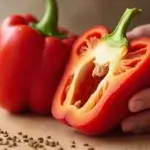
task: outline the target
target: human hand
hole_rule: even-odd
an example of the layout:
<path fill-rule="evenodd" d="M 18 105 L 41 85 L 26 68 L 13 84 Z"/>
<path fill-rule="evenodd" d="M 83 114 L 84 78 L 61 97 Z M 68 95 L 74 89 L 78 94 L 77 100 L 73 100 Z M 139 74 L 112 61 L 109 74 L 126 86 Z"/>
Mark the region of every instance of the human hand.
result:
<path fill-rule="evenodd" d="M 140 133 L 150 132 L 150 88 L 149 88 L 141 91 L 132 96 L 130 100 L 129 101 L 128 107 L 131 112 L 136 113 L 123 121 L 121 125 L 123 132 Z M 150 24 L 146 24 L 148 25 L 142 25 L 135 28 L 129 32 L 127 34 L 127 38 L 130 40 L 141 37 L 150 37 Z"/>
<path fill-rule="evenodd" d="M 125 119 L 122 123 L 122 130 L 125 132 L 141 133 L 146 132 L 150 132 L 150 88 L 147 88 L 137 93 L 130 99 L 128 107 L 131 112 L 132 112 L 136 114 L 131 116 L 130 117 Z"/>
<path fill-rule="evenodd" d="M 136 38 L 143 37 L 150 37 L 150 24 L 144 24 L 146 25 L 141 25 L 136 27 L 132 30 L 127 33 L 127 36 L 128 40 L 132 40 Z"/>

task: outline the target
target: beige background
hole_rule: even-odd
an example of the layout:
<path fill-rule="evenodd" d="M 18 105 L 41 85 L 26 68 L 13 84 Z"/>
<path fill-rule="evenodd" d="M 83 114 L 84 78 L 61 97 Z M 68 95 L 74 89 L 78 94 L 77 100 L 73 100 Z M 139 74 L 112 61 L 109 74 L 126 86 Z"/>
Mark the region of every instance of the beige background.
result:
<path fill-rule="evenodd" d="M 104 25 L 108 26 L 110 28 L 114 28 L 120 16 L 126 8 L 135 7 L 142 8 L 143 12 L 141 16 L 137 17 L 134 22 L 134 26 L 137 25 L 146 23 L 150 22 L 150 9 L 149 11 L 150 1 L 148 0 L 57 0 L 59 4 L 60 8 L 60 24 L 67 27 L 72 31 L 80 33 L 93 26 L 101 24 Z M 21 13 L 30 12 L 40 17 L 41 19 L 44 9 L 44 0 L 0 0 L 0 21 L 10 14 L 11 13 Z M 133 27 L 133 25 L 129 28 Z"/>

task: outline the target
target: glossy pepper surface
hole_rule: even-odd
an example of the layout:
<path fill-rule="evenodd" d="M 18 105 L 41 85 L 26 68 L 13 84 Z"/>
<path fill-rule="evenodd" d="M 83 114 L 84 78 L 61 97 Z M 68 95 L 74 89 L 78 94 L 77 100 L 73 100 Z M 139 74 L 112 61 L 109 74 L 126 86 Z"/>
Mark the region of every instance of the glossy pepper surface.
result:
<path fill-rule="evenodd" d="M 73 50 L 64 74 L 57 91 L 55 95 L 52 107 L 52 113 L 55 118 L 68 125 L 85 134 L 90 135 L 94 135 L 107 133 L 115 129 L 125 117 L 126 117 L 132 114 L 128 109 L 128 102 L 130 97 L 140 90 L 149 86 L 150 86 L 150 38 L 143 38 L 135 39 L 130 42 L 125 37 L 127 28 L 130 21 L 134 15 L 139 13 L 141 10 L 134 8 L 132 9 L 126 9 L 118 25 L 113 32 L 109 34 L 107 29 L 104 27 L 99 27 L 92 29 L 88 31 L 79 38 L 74 45 Z"/>
<path fill-rule="evenodd" d="M 0 106 L 12 113 L 18 113 L 23 112 L 28 110 L 35 113 L 43 115 L 50 113 L 50 110 L 53 96 L 60 80 L 67 62 L 70 55 L 72 45 L 77 37 L 66 30 L 59 29 L 58 24 L 58 15 L 57 4 L 55 0 L 46 0 L 46 11 L 43 18 L 39 23 L 33 15 L 27 14 L 25 16 L 15 15 L 10 16 L 3 21 L 0 28 Z"/>

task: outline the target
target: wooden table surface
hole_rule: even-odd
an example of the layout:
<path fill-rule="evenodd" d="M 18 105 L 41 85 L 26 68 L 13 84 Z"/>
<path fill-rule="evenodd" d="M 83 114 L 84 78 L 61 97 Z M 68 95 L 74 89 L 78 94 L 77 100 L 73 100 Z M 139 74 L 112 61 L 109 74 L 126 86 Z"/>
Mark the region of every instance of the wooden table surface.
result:
<path fill-rule="evenodd" d="M 23 141 L 20 135 L 18 135 L 18 132 L 22 132 L 27 135 L 36 139 L 39 137 L 43 137 L 44 139 L 49 135 L 51 135 L 52 139 L 56 141 L 59 141 L 60 145 L 65 149 L 63 150 L 88 150 L 88 147 L 84 146 L 84 143 L 88 143 L 90 146 L 96 148 L 93 150 L 150 150 L 150 135 L 141 135 L 137 136 L 133 135 L 116 135 L 96 137 L 88 137 L 78 133 L 66 126 L 61 124 L 55 120 L 51 118 L 47 117 L 39 117 L 26 115 L 20 116 L 14 116 L 2 111 L 0 114 L 0 128 L 3 130 L 7 131 L 11 137 L 16 136 L 22 140 L 20 141 Z M 9 149 L 16 150 L 32 150 L 32 148 L 25 142 L 20 142 L 17 147 L 11 148 L 6 148 L 9 150 Z M 47 149 L 41 148 L 36 150 L 59 150 L 58 147 L 51 147 L 49 146 L 45 148 Z M 73 139 L 76 143 L 76 148 L 71 147 Z M 4 150 L 5 146 L 0 145 L 0 150 Z M 5 136 L 2 134 L 0 134 L 0 137 Z"/>

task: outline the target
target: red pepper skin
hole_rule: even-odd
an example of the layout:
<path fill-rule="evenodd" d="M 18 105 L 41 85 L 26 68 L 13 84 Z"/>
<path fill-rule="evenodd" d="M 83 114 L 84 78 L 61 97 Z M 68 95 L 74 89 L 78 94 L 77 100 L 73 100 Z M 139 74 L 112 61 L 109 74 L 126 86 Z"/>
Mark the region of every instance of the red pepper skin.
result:
<path fill-rule="evenodd" d="M 18 15 L 14 15 L 5 19 L 1 25 L 0 32 L 0 71 L 0 105 L 4 108 L 10 112 L 15 113 L 22 112 L 28 110 L 42 115 L 50 113 L 52 99 L 58 84 L 71 51 L 70 52 L 71 44 L 69 46 L 61 39 L 54 37 L 49 36 L 45 37 L 39 32 L 32 28 L 28 26 L 29 21 L 33 17 L 23 17 Z M 64 40 L 69 43 L 70 39 L 69 37 Z M 72 44 L 74 42 L 71 40 Z"/>
<path fill-rule="evenodd" d="M 25 14 L 23 17 L 29 25 L 29 23 L 34 23 L 38 22 L 38 20 L 34 15 L 30 14 Z"/>
<path fill-rule="evenodd" d="M 87 32 L 77 40 L 73 47 L 72 53 L 64 73 L 63 77 L 55 94 L 52 106 L 52 114 L 55 118 L 79 131 L 84 134 L 89 135 L 98 135 L 107 133 L 117 128 L 118 125 L 120 125 L 121 121 L 132 114 L 128 108 L 128 103 L 130 98 L 136 93 L 141 90 L 150 86 L 150 78 L 149 80 L 150 72 L 150 38 L 144 38 L 136 39 L 128 43 L 128 46 L 126 46 L 125 39 L 122 33 L 128 23 L 127 19 L 130 14 L 138 10 L 134 9 L 132 10 L 127 10 L 127 13 L 123 19 L 121 19 L 121 29 L 118 25 L 112 34 L 108 34 L 108 30 L 104 28 L 93 29 Z M 121 59 L 118 66 L 113 68 L 109 69 L 111 71 L 115 68 L 115 72 L 106 78 L 104 83 L 101 79 L 96 82 L 97 86 L 91 90 L 86 90 L 95 86 L 95 80 L 92 76 L 89 68 L 95 64 L 88 60 L 93 60 L 95 50 L 90 43 L 90 40 L 88 40 L 92 36 L 97 36 L 100 44 L 105 48 L 105 43 L 109 44 L 105 52 L 111 52 L 109 51 L 114 50 L 113 55 L 118 49 L 125 50 L 122 52 L 127 52 Z M 81 47 L 85 46 L 86 40 L 90 44 L 89 49 L 82 52 Z M 99 85 L 105 85 L 103 89 L 99 90 L 101 86 Z M 102 49 L 95 49 L 100 51 L 104 49 Z M 122 67 L 126 67 L 124 71 Z M 103 37 L 98 35 L 103 34 Z M 107 55 L 102 56 L 107 58 Z M 116 49 L 113 49 L 115 47 L 116 45 Z M 123 70 L 118 70 L 121 68 Z M 82 102 L 84 103 L 82 106 Z"/>

